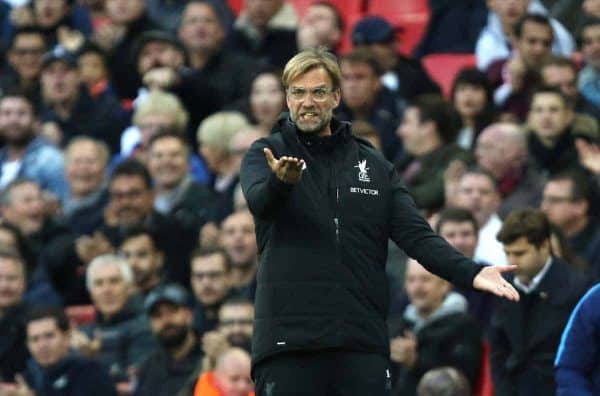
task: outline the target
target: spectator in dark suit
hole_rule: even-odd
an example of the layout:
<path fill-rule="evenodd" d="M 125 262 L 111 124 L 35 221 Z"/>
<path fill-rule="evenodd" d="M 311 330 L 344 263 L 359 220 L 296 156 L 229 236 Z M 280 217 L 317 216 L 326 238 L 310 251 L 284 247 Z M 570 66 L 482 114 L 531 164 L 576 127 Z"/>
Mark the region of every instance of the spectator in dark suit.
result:
<path fill-rule="evenodd" d="M 405 310 L 400 323 L 390 324 L 392 337 L 390 345 L 396 393 L 410 396 L 416 394 L 417 385 L 422 376 L 431 369 L 444 366 L 452 366 L 465 373 L 473 387 L 479 376 L 479 371 L 482 354 L 482 335 L 481 330 L 475 319 L 467 315 L 467 303 L 464 297 L 457 293 L 451 291 L 451 285 L 446 281 L 432 274 L 413 259 L 408 260 L 406 274 L 406 289 L 410 302 Z"/>
<path fill-rule="evenodd" d="M 520 293 L 519 303 L 507 303 L 498 300 L 492 321 L 490 336 L 492 373 L 496 395 L 501 396 L 509 395 L 556 394 L 553 363 L 563 329 L 571 312 L 589 285 L 589 281 L 572 270 L 568 264 L 552 255 L 550 245 L 550 225 L 546 217 L 542 212 L 532 209 L 523 209 L 511 213 L 505 221 L 498 235 L 498 239 L 503 243 L 510 264 L 516 266 L 515 275 L 507 277 Z"/>

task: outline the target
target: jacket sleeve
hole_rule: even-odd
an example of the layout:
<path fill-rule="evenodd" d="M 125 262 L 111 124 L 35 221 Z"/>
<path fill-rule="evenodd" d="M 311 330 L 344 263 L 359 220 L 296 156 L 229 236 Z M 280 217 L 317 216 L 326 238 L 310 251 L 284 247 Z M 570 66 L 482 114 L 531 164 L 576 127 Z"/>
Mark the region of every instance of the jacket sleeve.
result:
<path fill-rule="evenodd" d="M 128 332 L 128 345 L 126 353 L 126 357 L 125 368 L 136 367 L 142 364 L 147 358 L 157 347 L 156 340 L 151 331 L 150 324 L 146 317 L 141 317 L 134 321 Z"/>
<path fill-rule="evenodd" d="M 434 232 L 418 211 L 414 202 L 396 171 L 392 171 L 391 181 L 392 187 L 391 239 L 411 257 L 415 259 L 429 271 L 443 278 L 456 285 L 466 288 L 473 288 L 473 279 L 483 267 L 459 253 L 442 238 Z"/>
<path fill-rule="evenodd" d="M 491 321 L 489 336 L 490 342 L 490 360 L 492 377 L 495 389 L 497 394 L 510 394 L 510 382 L 506 370 L 506 361 L 509 356 L 510 345 L 502 326 L 502 318 L 498 313 L 499 311 L 497 305 L 494 310 L 494 314 Z"/>
<path fill-rule="evenodd" d="M 598 333 L 600 329 L 600 313 L 597 308 L 600 301 L 600 285 L 596 285 L 580 301 L 572 313 L 563 333 L 555 361 L 557 390 L 557 395 L 589 395 L 593 395 L 593 387 L 591 381 L 599 357 L 598 352 Z"/>
<path fill-rule="evenodd" d="M 276 153 L 273 148 L 268 145 L 265 139 L 260 139 L 253 144 L 245 156 L 242 163 L 240 174 L 240 181 L 244 195 L 247 201 L 249 209 L 255 216 L 264 220 L 270 220 L 274 218 L 279 210 L 285 205 L 294 185 L 285 183 L 279 180 L 271 170 L 266 160 L 263 150 L 265 147 L 269 147 L 276 158 L 282 153 Z"/>

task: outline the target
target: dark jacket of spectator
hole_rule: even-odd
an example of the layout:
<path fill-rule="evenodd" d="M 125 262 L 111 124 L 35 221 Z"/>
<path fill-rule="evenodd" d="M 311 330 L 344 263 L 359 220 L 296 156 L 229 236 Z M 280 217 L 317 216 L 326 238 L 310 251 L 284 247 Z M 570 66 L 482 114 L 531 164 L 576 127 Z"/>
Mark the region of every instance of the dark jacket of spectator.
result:
<path fill-rule="evenodd" d="M 204 355 L 200 344 L 198 341 L 195 347 L 186 357 L 179 361 L 174 361 L 170 355 L 162 348 L 158 348 L 142 365 L 139 370 L 137 388 L 135 389 L 134 396 L 144 396 L 148 395 L 159 396 L 171 396 L 175 395 L 182 389 Z"/>
<path fill-rule="evenodd" d="M 398 99 L 389 89 L 382 87 L 373 104 L 370 116 L 367 120 L 377 131 L 381 140 L 382 148 L 385 157 L 390 161 L 396 159 L 402 149 L 402 143 L 400 139 L 396 134 L 396 130 L 401 120 L 404 109 L 404 102 Z M 342 101 L 335 112 L 337 117 L 343 121 L 354 121 L 355 119 L 352 110 L 346 106 Z"/>
<path fill-rule="evenodd" d="M 33 372 L 28 370 L 25 377 L 27 382 L 31 386 L 38 396 L 117 396 L 116 388 L 103 366 L 98 362 L 85 358 L 73 355 L 66 358 L 47 370 Z"/>
<path fill-rule="evenodd" d="M 555 387 L 553 363 L 563 330 L 572 310 L 590 285 L 588 279 L 573 271 L 566 262 L 553 257 L 551 266 L 536 289 L 528 295 L 519 289 L 520 301 L 516 303 L 505 300 L 498 300 L 491 324 L 490 337 L 492 374 L 495 388 L 495 395 L 500 396 L 523 395 L 555 395 Z M 512 276 L 507 279 L 514 284 Z"/>
<path fill-rule="evenodd" d="M 101 342 L 100 350 L 95 358 L 105 366 L 110 376 L 116 381 L 128 381 L 128 368 L 139 366 L 157 347 L 156 341 L 151 331 L 149 318 L 135 309 L 133 301 L 129 301 L 122 311 L 110 318 L 104 317 L 100 312 L 96 313 L 96 322 L 81 326 L 81 330 L 91 339 L 98 338 Z"/>
<path fill-rule="evenodd" d="M 25 342 L 25 332 L 24 317 L 26 313 L 26 305 L 20 304 L 7 310 L 0 318 L 0 382 L 14 382 L 14 375 L 21 372 L 26 368 L 26 364 L 29 354 Z"/>
<path fill-rule="evenodd" d="M 502 202 L 498 211 L 499 216 L 502 218 L 506 217 L 512 210 L 519 209 L 525 207 L 538 207 L 541 201 L 541 197 L 546 179 L 539 170 L 534 166 L 526 164 L 522 170 L 522 174 L 506 175 L 503 179 L 498 182 L 498 188 L 502 196 Z"/>
<path fill-rule="evenodd" d="M 419 60 L 400 55 L 397 64 L 392 71 L 398 76 L 399 83 L 398 92 L 397 91 L 398 96 L 409 101 L 417 96 L 424 94 L 437 93 L 441 93 L 440 87 L 430 77 Z"/>
<path fill-rule="evenodd" d="M 83 235 L 91 235 L 103 224 L 103 211 L 108 202 L 108 192 L 106 188 L 102 189 L 76 203 L 67 201 L 63 208 L 64 214 L 62 220 L 72 233 L 78 236 Z"/>
<path fill-rule="evenodd" d="M 121 132 L 128 126 L 128 119 L 127 115 L 120 105 L 118 99 L 107 92 L 94 100 L 90 95 L 88 89 L 82 86 L 80 90 L 79 97 L 73 109 L 69 118 L 65 119 L 61 117 L 50 107 L 46 107 L 42 109 L 41 117 L 43 122 L 54 122 L 58 124 L 63 134 L 62 139 L 63 144 L 66 144 L 71 137 L 78 135 L 86 135 L 100 140 L 108 144 L 112 152 L 114 153 L 119 151 L 120 139 Z"/>
<path fill-rule="evenodd" d="M 419 57 L 435 53 L 473 53 L 480 32 L 487 22 L 487 8 L 485 0 L 429 0 L 431 15 L 424 37 L 415 51 L 415 55 Z"/>
<path fill-rule="evenodd" d="M 417 343 L 417 358 L 413 367 L 409 369 L 395 363 L 393 371 L 397 378 L 396 387 L 397 393 L 403 396 L 415 396 L 417 385 L 423 375 L 431 369 L 444 366 L 451 366 L 456 368 L 466 375 L 473 388 L 479 378 L 482 355 L 482 336 L 481 327 L 473 317 L 466 313 L 466 302 L 464 298 L 456 293 L 449 293 L 443 304 L 426 320 L 419 319 L 415 308 L 409 305 L 405 311 L 402 322 L 390 333 L 394 336 L 402 336 L 405 331 L 411 331 L 416 335 Z"/>

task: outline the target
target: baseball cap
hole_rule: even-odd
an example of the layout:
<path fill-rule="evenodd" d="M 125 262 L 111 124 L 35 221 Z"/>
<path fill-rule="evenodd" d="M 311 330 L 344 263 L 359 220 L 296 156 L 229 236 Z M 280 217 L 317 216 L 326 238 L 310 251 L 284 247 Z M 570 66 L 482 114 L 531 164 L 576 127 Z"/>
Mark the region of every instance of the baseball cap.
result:
<path fill-rule="evenodd" d="M 177 306 L 184 307 L 186 306 L 191 307 L 192 303 L 189 293 L 181 286 L 174 284 L 168 284 L 159 286 L 148 294 L 144 303 L 144 307 L 147 313 L 151 313 L 159 303 L 166 302 Z"/>
<path fill-rule="evenodd" d="M 395 36 L 395 31 L 391 24 L 383 18 L 376 16 L 370 16 L 360 20 L 355 26 L 352 33 L 352 41 L 353 45 L 381 43 L 386 43 L 392 41 Z"/>
<path fill-rule="evenodd" d="M 75 56 L 70 52 L 61 46 L 57 46 L 42 56 L 42 69 L 44 69 L 51 64 L 55 62 L 59 61 L 64 63 L 71 68 L 77 68 L 77 61 Z"/>
<path fill-rule="evenodd" d="M 134 48 L 134 59 L 138 59 L 139 55 L 142 50 L 148 43 L 155 42 L 167 43 L 173 46 L 179 50 L 185 53 L 185 49 L 183 45 L 179 39 L 175 35 L 171 33 L 166 31 L 156 30 L 150 30 L 141 34 L 137 40 Z"/>

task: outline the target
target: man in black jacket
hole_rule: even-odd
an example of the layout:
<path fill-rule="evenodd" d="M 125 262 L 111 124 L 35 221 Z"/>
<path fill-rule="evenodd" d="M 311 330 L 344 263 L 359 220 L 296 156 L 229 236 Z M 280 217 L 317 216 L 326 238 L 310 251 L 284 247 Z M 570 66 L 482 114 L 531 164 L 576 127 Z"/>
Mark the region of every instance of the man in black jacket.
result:
<path fill-rule="evenodd" d="M 510 264 L 516 265 L 515 274 L 508 279 L 519 290 L 520 301 L 517 305 L 499 301 L 493 314 L 490 333 L 491 363 L 495 394 L 499 396 L 550 395 L 556 394 L 553 362 L 558 348 L 562 333 L 572 311 L 591 283 L 578 273 L 565 262 L 551 254 L 550 239 L 550 226 L 547 218 L 540 210 L 524 209 L 512 212 L 506 219 L 497 237 L 503 244 Z"/>
<path fill-rule="evenodd" d="M 340 102 L 340 69 L 334 56 L 321 50 L 306 50 L 288 61 L 283 76 L 290 116 L 279 121 L 270 137 L 255 142 L 244 159 L 241 172 L 241 184 L 250 209 L 254 215 L 260 257 L 253 342 L 253 375 L 256 381 L 258 395 L 295 393 L 316 395 L 335 394 L 385 395 L 391 388 L 389 368 L 389 343 L 385 320 L 388 309 L 388 293 L 384 269 L 389 238 L 425 265 L 428 270 L 454 283 L 489 291 L 510 299 L 519 299 L 516 292 L 500 274 L 513 268 L 481 267 L 461 255 L 434 233 L 422 218 L 391 164 L 368 144 L 352 136 L 349 126 L 332 118 L 332 111 Z"/>

